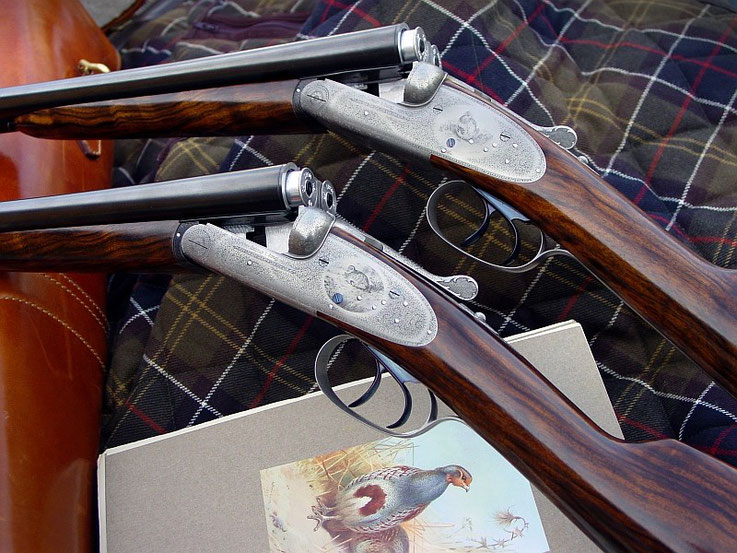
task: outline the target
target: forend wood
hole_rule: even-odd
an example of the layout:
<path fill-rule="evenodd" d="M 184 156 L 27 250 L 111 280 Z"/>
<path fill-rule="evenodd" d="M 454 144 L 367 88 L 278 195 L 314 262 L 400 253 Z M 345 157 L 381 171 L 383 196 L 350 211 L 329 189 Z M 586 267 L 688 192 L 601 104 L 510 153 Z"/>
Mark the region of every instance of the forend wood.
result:
<path fill-rule="evenodd" d="M 292 103 L 293 95 L 299 81 L 290 80 L 254 84 L 238 85 L 194 91 L 162 94 L 131 99 L 114 100 L 43 109 L 15 117 L 7 129 L 41 138 L 62 139 L 84 139 L 211 136 L 230 136 L 244 134 L 290 134 L 323 132 L 321 128 L 295 116 Z"/>
<path fill-rule="evenodd" d="M 118 271 L 175 273 L 193 271 L 192 266 L 183 262 L 175 253 L 174 243 L 180 224 L 178 220 L 157 222 L 48 229 L 0 233 L 0 271 L 29 272 L 68 271 L 101 273 Z"/>
<path fill-rule="evenodd" d="M 605 434 L 560 393 L 541 374 L 480 321 L 426 279 L 379 250 L 337 227 L 330 231 L 388 265 L 417 287 L 433 308 L 438 318 L 438 333 L 430 343 L 419 347 L 403 347 L 341 323 L 326 313 L 317 314 L 384 352 L 436 393 L 450 407 L 554 501 L 585 533 L 607 552 L 651 553 L 720 553 L 737 550 L 734 522 L 737 518 L 737 469 L 672 439 L 645 443 L 627 443 Z"/>

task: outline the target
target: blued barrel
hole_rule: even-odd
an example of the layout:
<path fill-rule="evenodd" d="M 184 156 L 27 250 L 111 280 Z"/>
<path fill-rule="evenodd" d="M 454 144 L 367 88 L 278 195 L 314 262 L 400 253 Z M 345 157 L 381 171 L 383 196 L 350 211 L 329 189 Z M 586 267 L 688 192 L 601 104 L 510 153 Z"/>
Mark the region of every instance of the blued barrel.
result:
<path fill-rule="evenodd" d="M 402 67 L 409 69 L 414 61 L 430 59 L 431 50 L 421 29 L 409 30 L 404 23 L 390 26 L 263 48 L 254 51 L 234 52 L 216 56 L 161 65 L 124 70 L 118 73 L 102 74 L 66 82 L 46 82 L 0 90 L 0 118 L 9 120 L 18 115 L 45 108 L 63 105 L 183 91 L 201 88 L 204 81 L 210 87 L 322 76 L 348 72 L 352 73 Z"/>
<path fill-rule="evenodd" d="M 285 220 L 293 210 L 292 206 L 307 202 L 298 197 L 292 204 L 287 193 L 287 176 L 292 173 L 303 173 L 293 164 L 289 164 L 111 189 L 0 202 L 0 231 L 11 231 L 170 220 L 209 220 L 217 218 L 238 218 L 251 219 L 272 217 Z M 313 177 L 310 194 L 316 196 L 317 182 Z"/>

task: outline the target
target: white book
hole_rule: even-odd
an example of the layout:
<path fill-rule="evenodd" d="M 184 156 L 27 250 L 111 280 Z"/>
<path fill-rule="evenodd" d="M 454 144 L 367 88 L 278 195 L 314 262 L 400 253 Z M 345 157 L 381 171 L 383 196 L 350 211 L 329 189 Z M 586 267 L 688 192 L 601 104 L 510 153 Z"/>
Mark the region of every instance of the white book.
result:
<path fill-rule="evenodd" d="M 600 550 L 537 490 L 466 426 L 458 422 L 445 422 L 421 437 L 404 441 L 387 437 L 341 412 L 320 392 L 300 398 L 279 402 L 175 432 L 106 450 L 98 460 L 100 551 L 112 553 L 157 552 L 352 553 L 372 536 L 345 529 L 344 521 L 318 523 L 314 510 L 329 516 L 336 513 L 317 499 L 330 503 L 357 476 L 385 467 L 410 465 L 431 475 L 441 465 L 459 465 L 474 476 L 467 493 L 453 484 L 412 519 L 399 523 L 394 531 L 395 550 L 416 553 L 440 553 L 444 551 L 492 551 L 539 553 L 595 553 Z M 583 332 L 578 322 L 568 321 L 512 337 L 506 340 L 607 433 L 623 437 Z M 382 386 L 371 402 L 371 410 L 391 410 L 397 399 Z M 365 382 L 343 386 L 339 393 L 354 396 Z M 441 406 L 441 414 L 451 414 L 446 406 Z"/>

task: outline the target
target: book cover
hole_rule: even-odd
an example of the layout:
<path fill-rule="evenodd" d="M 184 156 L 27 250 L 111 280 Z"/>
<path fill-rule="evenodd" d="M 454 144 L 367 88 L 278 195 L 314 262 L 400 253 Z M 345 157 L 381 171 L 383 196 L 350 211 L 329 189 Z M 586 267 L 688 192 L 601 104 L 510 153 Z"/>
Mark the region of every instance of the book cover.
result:
<path fill-rule="evenodd" d="M 342 413 L 320 392 L 226 417 L 172 433 L 107 450 L 99 457 L 98 474 L 101 551 L 110 553 L 165 552 L 328 553 L 426 553 L 478 551 L 584 553 L 599 551 L 560 511 L 504 461 L 492 448 L 460 422 L 443 422 L 423 437 L 406 440 L 390 438 Z M 511 338 L 507 341 L 542 371 L 544 375 L 607 432 L 622 437 L 581 326 L 574 322 L 566 322 Z M 373 536 L 347 520 L 344 509 L 335 509 L 342 490 L 357 492 L 350 484 L 364 476 L 367 486 L 376 485 L 376 471 L 389 470 L 427 472 L 424 477 L 443 487 L 435 470 L 446 468 L 449 483 L 440 493 L 367 488 L 359 509 L 373 500 L 374 507 L 392 495 L 400 521 Z M 382 386 L 371 402 L 377 412 L 396 410 L 396 396 Z M 343 386 L 338 392 L 343 398 L 355 397 L 365 382 Z M 461 477 L 451 466 L 459 466 L 470 480 L 468 490 L 449 481 Z M 453 414 L 441 404 L 440 415 Z"/>

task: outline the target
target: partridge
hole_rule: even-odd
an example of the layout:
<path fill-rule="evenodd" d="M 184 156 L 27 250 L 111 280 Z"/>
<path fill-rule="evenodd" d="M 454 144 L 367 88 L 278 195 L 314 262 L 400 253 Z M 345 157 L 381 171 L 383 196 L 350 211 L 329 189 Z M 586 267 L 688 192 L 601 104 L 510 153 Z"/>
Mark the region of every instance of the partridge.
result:
<path fill-rule="evenodd" d="M 332 505 L 324 505 L 318 498 L 318 507 L 313 506 L 313 515 L 308 517 L 318 521 L 317 529 L 328 521 L 335 521 L 340 528 L 360 534 L 370 534 L 384 532 L 418 515 L 433 501 L 442 495 L 450 484 L 468 491 L 472 480 L 470 473 L 463 467 L 456 465 L 449 465 L 430 470 L 422 470 L 418 468 L 406 466 L 397 466 L 385 468 L 363 475 L 355 479 L 346 487 L 338 492 Z"/>

